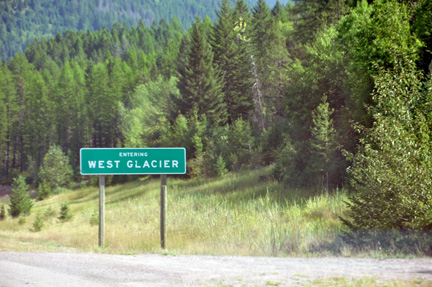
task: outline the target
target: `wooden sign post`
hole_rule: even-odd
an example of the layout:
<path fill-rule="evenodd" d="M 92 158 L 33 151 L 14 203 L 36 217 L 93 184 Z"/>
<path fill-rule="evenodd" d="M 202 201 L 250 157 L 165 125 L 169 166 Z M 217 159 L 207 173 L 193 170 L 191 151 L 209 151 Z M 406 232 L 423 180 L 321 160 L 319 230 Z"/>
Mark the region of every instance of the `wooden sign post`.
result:
<path fill-rule="evenodd" d="M 101 247 L 105 246 L 105 175 L 146 174 L 161 174 L 161 205 L 160 220 L 161 248 L 166 249 L 166 225 L 167 203 L 167 174 L 186 174 L 186 152 L 185 148 L 84 148 L 80 150 L 80 169 L 82 175 L 99 175 L 99 238 L 98 243 Z"/>
<path fill-rule="evenodd" d="M 161 175 L 161 192 L 160 196 L 161 200 L 160 205 L 160 228 L 161 244 L 161 248 L 164 249 L 166 248 L 166 224 L 167 204 L 167 175 Z"/>
<path fill-rule="evenodd" d="M 103 175 L 99 175 L 99 230 L 98 245 L 102 248 L 105 244 L 105 176 Z"/>

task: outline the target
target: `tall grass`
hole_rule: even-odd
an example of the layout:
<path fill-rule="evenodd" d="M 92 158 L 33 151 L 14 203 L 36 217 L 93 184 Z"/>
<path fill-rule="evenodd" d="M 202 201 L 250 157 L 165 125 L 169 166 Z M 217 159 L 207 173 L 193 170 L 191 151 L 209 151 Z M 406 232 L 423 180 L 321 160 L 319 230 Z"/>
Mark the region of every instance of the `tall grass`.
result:
<path fill-rule="evenodd" d="M 345 193 L 338 191 L 328 194 L 316 194 L 312 191 L 288 189 L 273 181 L 260 181 L 259 176 L 270 172 L 269 168 L 232 173 L 218 179 L 185 180 L 177 178 L 168 178 L 167 248 L 171 252 L 178 254 L 233 254 L 240 255 L 303 256 L 337 254 L 343 247 L 338 239 L 343 227 L 338 217 L 345 212 Z M 47 200 L 36 202 L 32 214 L 23 225 L 18 225 L 18 220 L 9 218 L 0 222 L 0 250 L 23 249 L 52 250 L 68 248 L 72 250 L 114 253 L 133 253 L 160 252 L 159 224 L 160 204 L 159 200 L 160 180 L 156 178 L 146 178 L 128 184 L 106 187 L 106 247 L 98 249 L 98 226 L 90 223 L 98 211 L 98 187 L 90 187 L 53 196 Z M 48 209 L 59 211 L 63 202 L 68 202 L 73 219 L 69 222 L 47 221 L 40 232 L 31 231 L 36 214 L 44 212 Z"/>

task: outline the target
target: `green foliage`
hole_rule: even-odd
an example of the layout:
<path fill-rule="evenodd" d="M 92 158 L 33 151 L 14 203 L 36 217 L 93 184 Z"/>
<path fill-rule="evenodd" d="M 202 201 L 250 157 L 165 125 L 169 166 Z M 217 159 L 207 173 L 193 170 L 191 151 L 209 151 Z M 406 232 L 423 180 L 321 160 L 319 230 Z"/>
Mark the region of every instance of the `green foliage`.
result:
<path fill-rule="evenodd" d="M 403 63 L 395 71 L 383 71 L 376 79 L 376 89 L 373 95 L 375 106 L 370 107 L 375 122 L 371 128 L 358 127 L 362 130 L 361 146 L 357 154 L 351 155 L 353 163 L 349 170 L 351 194 L 349 204 L 350 209 L 349 216 L 343 221 L 354 230 L 361 229 L 432 230 L 432 216 L 431 212 L 432 204 L 430 172 L 432 172 L 432 156 L 430 114 L 429 114 L 432 95 L 431 90 L 423 91 L 421 77 L 410 60 L 402 59 Z"/>
<path fill-rule="evenodd" d="M 34 221 L 32 226 L 33 226 L 32 232 L 40 232 L 42 229 L 44 225 L 44 219 L 41 213 L 37 213 Z"/>
<path fill-rule="evenodd" d="M 21 215 L 27 216 L 30 214 L 33 203 L 28 192 L 28 186 L 25 182 L 25 178 L 22 176 L 18 176 L 14 181 L 12 185 L 12 192 L 10 196 L 9 210 L 9 214 L 13 217 L 17 217 Z"/>
<path fill-rule="evenodd" d="M 70 213 L 69 204 L 67 203 L 63 203 L 61 206 L 59 215 L 58 219 L 63 222 L 66 222 L 71 220 L 73 216 Z"/>
<path fill-rule="evenodd" d="M 160 75 L 157 80 L 148 82 L 137 87 L 131 99 L 131 103 L 132 109 L 122 108 L 121 113 L 123 132 L 125 139 L 125 146 L 129 147 L 160 146 L 167 144 L 164 138 L 168 132 L 166 127 L 168 118 L 170 118 L 172 110 L 169 109 L 173 106 L 171 96 L 177 98 L 179 94 L 177 87 L 177 79 L 173 77 L 169 80 L 164 80 Z M 180 142 L 178 146 L 184 146 Z M 184 136 L 179 134 L 179 137 Z M 175 143 L 169 143 L 175 145 Z"/>
<path fill-rule="evenodd" d="M 0 211 L 0 221 L 4 220 L 6 217 L 6 210 L 4 205 L 2 204 Z"/>
<path fill-rule="evenodd" d="M 27 220 L 26 217 L 22 216 L 20 216 L 18 222 L 19 225 L 24 225 L 25 224 Z"/>
<path fill-rule="evenodd" d="M 420 41 L 421 40 L 423 42 L 420 51 L 420 59 L 418 63 L 420 68 L 422 69 L 425 74 L 432 73 L 432 53 L 430 48 L 432 47 L 432 17 L 429 16 L 432 14 L 432 2 L 428 0 L 417 1 L 417 4 L 412 19 L 414 19 L 412 25 L 412 29 Z"/>
<path fill-rule="evenodd" d="M 185 66 L 179 66 L 179 78 L 178 87 L 181 97 L 177 109 L 184 115 L 189 118 L 193 117 L 196 114 L 200 119 L 204 116 L 215 125 L 222 125 L 226 123 L 227 119 L 227 110 L 226 105 L 223 101 L 224 97 L 222 90 L 222 81 L 213 63 L 213 53 L 209 44 L 208 26 L 197 17 L 195 22 L 192 27 L 190 42 L 190 49 L 187 55 Z"/>
<path fill-rule="evenodd" d="M 335 131 L 331 117 L 334 111 L 335 110 L 329 108 L 329 104 L 327 101 L 327 97 L 324 95 L 321 103 L 312 114 L 313 125 L 311 129 L 310 149 L 311 157 L 310 169 L 315 176 L 311 175 L 309 179 L 320 183 L 318 188 L 322 189 L 329 190 L 329 177 L 331 176 L 330 172 L 333 168 L 335 159 L 336 145 Z"/>
<path fill-rule="evenodd" d="M 43 214 L 43 219 L 47 221 L 52 221 L 56 216 L 56 212 L 50 205 L 45 211 Z"/>
<path fill-rule="evenodd" d="M 43 200 L 49 198 L 49 197 L 51 194 L 51 186 L 48 184 L 47 179 L 43 179 L 41 183 L 39 184 L 38 191 L 37 200 Z"/>
<path fill-rule="evenodd" d="M 98 225 L 99 223 L 99 216 L 98 212 L 94 211 L 96 212 L 94 212 L 91 214 L 89 222 L 91 226 Z"/>
<path fill-rule="evenodd" d="M 228 137 L 229 145 L 228 144 L 227 167 L 231 170 L 238 170 L 243 165 L 248 165 L 252 163 L 252 157 L 254 145 L 254 139 L 252 133 L 252 128 L 249 122 L 245 121 L 241 119 L 237 119 L 234 123 L 230 125 L 230 128 Z"/>
<path fill-rule="evenodd" d="M 69 158 L 63 154 L 62 150 L 57 146 L 51 146 L 47 153 L 44 157 L 40 171 L 39 176 L 42 182 L 46 181 L 46 184 L 48 184 L 51 190 L 61 187 L 67 186 L 72 178 L 72 169 L 69 163 Z"/>
<path fill-rule="evenodd" d="M 23 52 L 28 44 L 38 38 L 49 36 L 56 38 L 68 30 L 95 31 L 108 27 L 109 28 L 119 26 L 118 23 L 124 23 L 125 27 L 144 25 L 150 26 L 154 23 L 175 18 L 178 26 L 182 25 L 186 28 L 192 24 L 196 15 L 203 17 L 209 15 L 213 20 L 216 16 L 215 11 L 219 6 L 219 1 L 208 0 L 204 1 L 187 0 L 180 2 L 172 0 L 165 1 L 151 0 L 141 0 L 137 1 L 127 0 L 113 0 L 108 3 L 101 3 L 93 1 L 78 2 L 74 1 L 64 1 L 43 0 L 39 1 L 0 1 L 0 8 L 0 52 L 0 58 L 5 59 L 11 57 L 18 51 Z M 65 59 L 73 48 L 57 50 Z M 127 42 L 120 36 L 121 45 L 117 48 L 120 52 Z M 252 0 L 247 0 L 248 4 L 254 3 Z M 39 53 L 38 57 L 44 57 L 43 53 Z"/>
<path fill-rule="evenodd" d="M 232 124 L 237 118 L 248 119 L 253 108 L 252 91 L 250 88 L 252 84 L 252 78 L 250 56 L 248 52 L 248 43 L 239 37 L 240 32 L 238 30 L 240 18 L 236 18 L 235 10 L 230 7 L 230 0 L 222 1 L 220 10 L 217 14 L 217 22 L 213 29 L 212 37 L 210 41 L 214 55 L 213 61 L 218 68 L 219 74 L 223 81 L 222 91 L 224 95 L 224 102 L 227 106 L 228 122 Z"/>
<path fill-rule="evenodd" d="M 219 177 L 222 176 L 228 172 L 227 168 L 226 170 L 226 165 L 224 160 L 222 156 L 220 155 L 218 156 L 217 156 L 215 164 L 213 168 L 213 172 L 215 176 Z"/>

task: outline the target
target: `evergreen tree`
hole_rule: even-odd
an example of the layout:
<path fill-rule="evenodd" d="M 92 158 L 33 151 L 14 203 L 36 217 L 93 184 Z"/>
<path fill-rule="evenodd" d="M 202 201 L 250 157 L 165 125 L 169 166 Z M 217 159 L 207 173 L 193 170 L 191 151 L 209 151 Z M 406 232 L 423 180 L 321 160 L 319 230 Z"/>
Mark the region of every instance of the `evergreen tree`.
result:
<path fill-rule="evenodd" d="M 311 153 L 311 161 L 310 163 L 312 172 L 318 175 L 314 178 L 320 181 L 319 185 L 321 189 L 329 190 L 329 181 L 330 173 L 333 169 L 335 157 L 336 145 L 335 131 L 331 117 L 335 109 L 330 109 L 327 101 L 327 97 L 324 95 L 321 103 L 312 114 L 313 120 L 313 125 L 311 129 L 310 149 Z"/>
<path fill-rule="evenodd" d="M 119 121 L 119 114 L 118 107 L 121 99 L 121 95 L 112 92 L 109 82 L 109 75 L 107 67 L 104 63 L 100 63 L 92 67 L 89 78 L 89 94 L 88 96 L 90 120 L 92 122 L 93 134 L 93 145 L 96 147 L 111 147 L 116 146 L 119 136 L 118 131 L 116 128 Z"/>
<path fill-rule="evenodd" d="M 216 125 L 221 125 L 226 123 L 227 119 L 227 115 L 226 106 L 223 101 L 224 97 L 222 90 L 223 84 L 213 63 L 213 54 L 210 46 L 208 42 L 208 36 L 205 31 L 206 27 L 205 23 L 201 23 L 198 17 L 192 27 L 190 49 L 186 59 L 187 63 L 184 68 L 179 68 L 179 82 L 178 86 L 182 98 L 179 107 L 180 112 L 190 118 L 196 113 L 199 117 L 205 116 Z"/>
<path fill-rule="evenodd" d="M 15 153 L 15 139 L 17 134 L 19 119 L 19 101 L 17 97 L 15 83 L 11 72 L 6 65 L 2 64 L 0 67 L 0 93 L 3 97 L 3 108 L 5 113 L 1 115 L 3 124 L 0 133 L 1 137 L 0 138 L 0 147 L 4 156 L 0 164 L 5 163 L 1 171 L 5 178 L 9 178 L 12 158 Z"/>
<path fill-rule="evenodd" d="M 9 212 L 12 217 L 17 217 L 21 215 L 21 214 L 26 215 L 30 214 L 33 203 L 28 192 L 28 186 L 25 182 L 25 178 L 22 176 L 18 176 L 14 181 L 12 187 L 12 192 L 10 196 Z"/>
<path fill-rule="evenodd" d="M 288 80 L 284 72 L 285 68 L 289 61 L 289 55 L 286 46 L 285 23 L 279 22 L 278 18 L 273 17 L 264 0 L 259 0 L 255 7 L 253 8 L 252 13 L 250 40 L 253 59 L 253 66 L 255 74 L 255 81 L 254 86 L 256 90 L 255 103 L 263 106 L 256 111 L 263 110 L 258 112 L 256 117 L 261 113 L 260 117 L 266 116 L 267 121 L 267 125 L 279 115 L 283 113 L 284 109 L 279 104 L 285 91 L 285 84 Z"/>
<path fill-rule="evenodd" d="M 230 6 L 230 0 L 223 0 L 220 11 L 217 13 L 218 21 L 213 30 L 213 36 L 211 42 L 214 54 L 214 62 L 219 69 L 220 75 L 224 83 L 222 90 L 225 96 L 224 101 L 227 106 L 228 116 L 228 122 L 231 123 L 240 118 L 247 119 L 253 107 L 253 103 L 251 89 L 252 83 L 250 69 L 251 71 L 250 57 L 247 51 L 247 42 L 239 40 L 239 32 L 235 29 L 239 22 L 235 18 L 234 11 Z"/>

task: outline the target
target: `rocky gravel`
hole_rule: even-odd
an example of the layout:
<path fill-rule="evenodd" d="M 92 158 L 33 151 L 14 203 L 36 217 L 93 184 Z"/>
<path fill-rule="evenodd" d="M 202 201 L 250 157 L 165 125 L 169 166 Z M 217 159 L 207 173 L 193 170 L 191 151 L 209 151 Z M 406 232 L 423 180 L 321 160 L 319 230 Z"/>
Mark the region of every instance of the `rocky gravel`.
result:
<path fill-rule="evenodd" d="M 35 253 L 1 252 L 0 257 L 0 286 L 10 287 L 19 286 L 77 286 L 81 287 L 94 286 L 302 286 L 312 283 L 317 280 L 342 277 L 348 279 L 372 278 L 378 282 L 401 281 L 413 281 L 430 282 L 432 287 L 432 258 L 406 259 L 336 258 L 283 258 L 261 257 L 227 256 L 203 256 L 139 255 L 123 255 L 64 253 Z"/>

